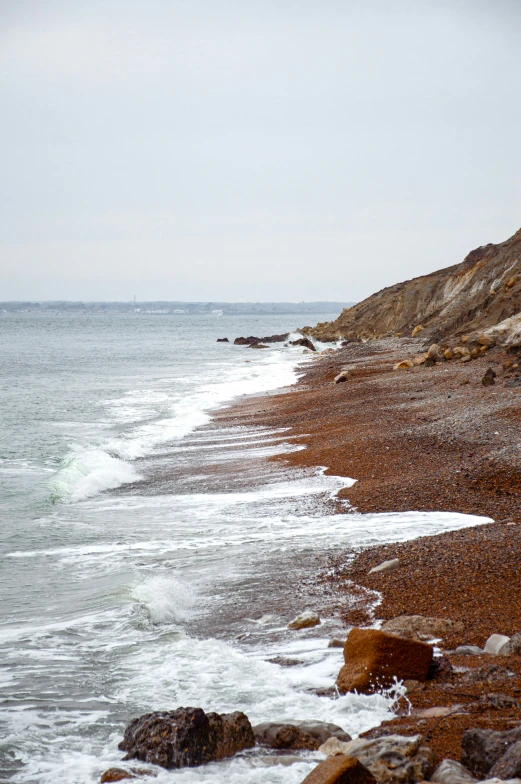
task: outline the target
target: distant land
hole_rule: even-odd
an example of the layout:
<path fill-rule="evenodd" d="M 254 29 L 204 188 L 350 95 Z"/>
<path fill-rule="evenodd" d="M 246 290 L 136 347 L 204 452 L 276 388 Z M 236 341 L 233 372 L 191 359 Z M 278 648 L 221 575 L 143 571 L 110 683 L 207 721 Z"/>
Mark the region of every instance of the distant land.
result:
<path fill-rule="evenodd" d="M 228 315 L 267 314 L 314 314 L 337 313 L 354 304 L 353 302 L 333 302 L 323 301 L 294 303 L 290 302 L 196 302 L 170 301 L 93 302 L 71 301 L 14 301 L 0 302 L 0 312 L 36 312 L 47 313 L 52 312 L 109 313 L 127 313 L 169 315 L 218 314 Z"/>

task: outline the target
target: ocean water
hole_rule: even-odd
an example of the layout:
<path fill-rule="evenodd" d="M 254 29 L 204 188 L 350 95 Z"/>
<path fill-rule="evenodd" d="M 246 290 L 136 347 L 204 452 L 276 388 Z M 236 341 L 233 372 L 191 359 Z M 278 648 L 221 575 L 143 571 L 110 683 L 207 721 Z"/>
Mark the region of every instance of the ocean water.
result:
<path fill-rule="evenodd" d="M 438 513 L 366 515 L 332 513 L 335 493 L 352 479 L 324 476 L 324 467 L 295 471 L 284 465 L 283 454 L 305 446 L 276 428 L 217 428 L 211 414 L 242 395 L 261 394 L 296 383 L 303 364 L 316 360 L 300 349 L 274 344 L 263 352 L 216 342 L 217 337 L 286 332 L 298 327 L 292 316 L 46 315 L 25 313 L 0 315 L 0 544 L 0 781 L 82 784 L 96 782 L 107 767 L 122 765 L 117 745 L 129 719 L 149 711 L 190 705 L 218 711 L 244 710 L 252 721 L 307 719 L 333 721 L 354 735 L 390 716 L 393 695 L 328 697 L 319 693 L 333 684 L 343 653 L 326 647 L 330 637 L 346 634 L 338 618 L 338 598 L 320 589 L 312 577 L 327 567 L 329 555 L 380 542 L 402 540 L 482 522 L 480 518 Z M 293 766 L 270 765 L 263 755 L 251 752 L 194 770 L 151 771 L 150 782 L 300 782 L 317 761 L 317 753 L 306 753 Z M 285 626 L 297 612 L 318 607 L 324 620 L 316 629 L 290 633 Z M 281 461 L 265 460 L 279 453 Z"/>

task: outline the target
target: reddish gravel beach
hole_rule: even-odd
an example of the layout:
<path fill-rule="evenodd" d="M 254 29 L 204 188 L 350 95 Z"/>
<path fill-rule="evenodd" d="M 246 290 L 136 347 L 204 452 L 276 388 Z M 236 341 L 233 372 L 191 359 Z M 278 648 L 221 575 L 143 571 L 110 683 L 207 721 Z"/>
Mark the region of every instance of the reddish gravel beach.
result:
<path fill-rule="evenodd" d="M 284 393 L 246 399 L 217 416 L 218 423 L 283 427 L 308 448 L 279 458 L 293 465 L 328 466 L 328 473 L 358 480 L 339 495 L 360 513 L 416 510 L 461 512 L 489 517 L 494 523 L 403 543 L 376 547 L 356 553 L 346 567 L 344 558 L 327 578 L 346 599 L 341 613 L 347 625 L 367 626 L 376 620 L 416 614 L 440 617 L 462 622 L 464 631 L 439 643 L 446 651 L 464 643 L 482 646 L 492 633 L 511 635 L 521 630 L 521 471 L 521 381 L 517 374 L 517 356 L 496 347 L 472 362 L 452 361 L 394 371 L 394 364 L 423 350 L 420 339 L 390 339 L 354 344 L 314 358 L 305 368 L 299 384 Z M 508 729 L 521 723 L 521 656 L 458 656 L 448 654 L 454 669 L 413 690 L 397 712 L 406 714 L 368 734 L 418 731 L 427 736 L 437 762 L 446 757 L 459 760 L 461 735 L 469 727 Z M 390 558 L 400 558 L 400 566 L 395 572 L 367 575 L 370 568 Z M 367 589 L 382 595 L 373 616 L 368 604 L 360 601 Z M 481 380 L 489 367 L 495 371 L 495 384 L 485 387 Z M 334 379 L 341 370 L 347 371 L 347 381 L 335 384 Z"/>

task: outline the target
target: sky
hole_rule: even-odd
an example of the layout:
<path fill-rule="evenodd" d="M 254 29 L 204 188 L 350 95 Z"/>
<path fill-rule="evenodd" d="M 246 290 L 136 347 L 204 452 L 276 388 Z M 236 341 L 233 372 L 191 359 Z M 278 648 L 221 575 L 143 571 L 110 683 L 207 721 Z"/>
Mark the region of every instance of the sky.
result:
<path fill-rule="evenodd" d="M 0 300 L 74 299 L 81 300 L 179 300 L 270 301 L 359 300 L 385 286 L 460 262 L 473 247 L 505 240 L 521 227 L 521 4 L 519 0 L 79 0 L 0 0 L 0 151 Z"/>

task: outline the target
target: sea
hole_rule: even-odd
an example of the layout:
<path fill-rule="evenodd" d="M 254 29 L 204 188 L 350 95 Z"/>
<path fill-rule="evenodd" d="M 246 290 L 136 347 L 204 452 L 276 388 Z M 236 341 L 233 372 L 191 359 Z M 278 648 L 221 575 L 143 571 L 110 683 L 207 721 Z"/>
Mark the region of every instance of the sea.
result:
<path fill-rule="evenodd" d="M 347 507 L 339 515 L 335 494 L 357 478 L 327 476 L 324 467 L 291 469 L 283 456 L 306 445 L 279 427 L 224 426 L 212 417 L 232 402 L 292 388 L 315 355 L 279 342 L 262 351 L 232 344 L 236 336 L 291 332 L 300 326 L 294 315 L 51 313 L 0 313 L 0 781 L 40 784 L 92 784 L 109 767 L 138 767 L 145 782 L 299 784 L 320 758 L 319 752 L 305 752 L 289 765 L 259 749 L 199 768 L 167 771 L 141 763 L 124 763 L 118 745 L 128 721 L 146 712 L 192 706 L 218 712 L 245 711 L 251 722 L 305 720 L 334 722 L 354 736 L 390 717 L 397 691 L 367 696 L 330 693 L 342 661 L 342 649 L 327 647 L 330 639 L 348 634 L 339 617 L 340 598 L 319 585 L 317 575 L 327 575 L 331 557 L 350 559 L 353 549 L 481 523 L 483 519 L 449 513 L 358 514 Z M 323 622 L 311 630 L 289 631 L 286 624 L 303 610 L 319 610 Z M 379 596 L 367 596 L 377 612 Z M 324 321 L 337 315 L 325 313 L 314 318 Z"/>

